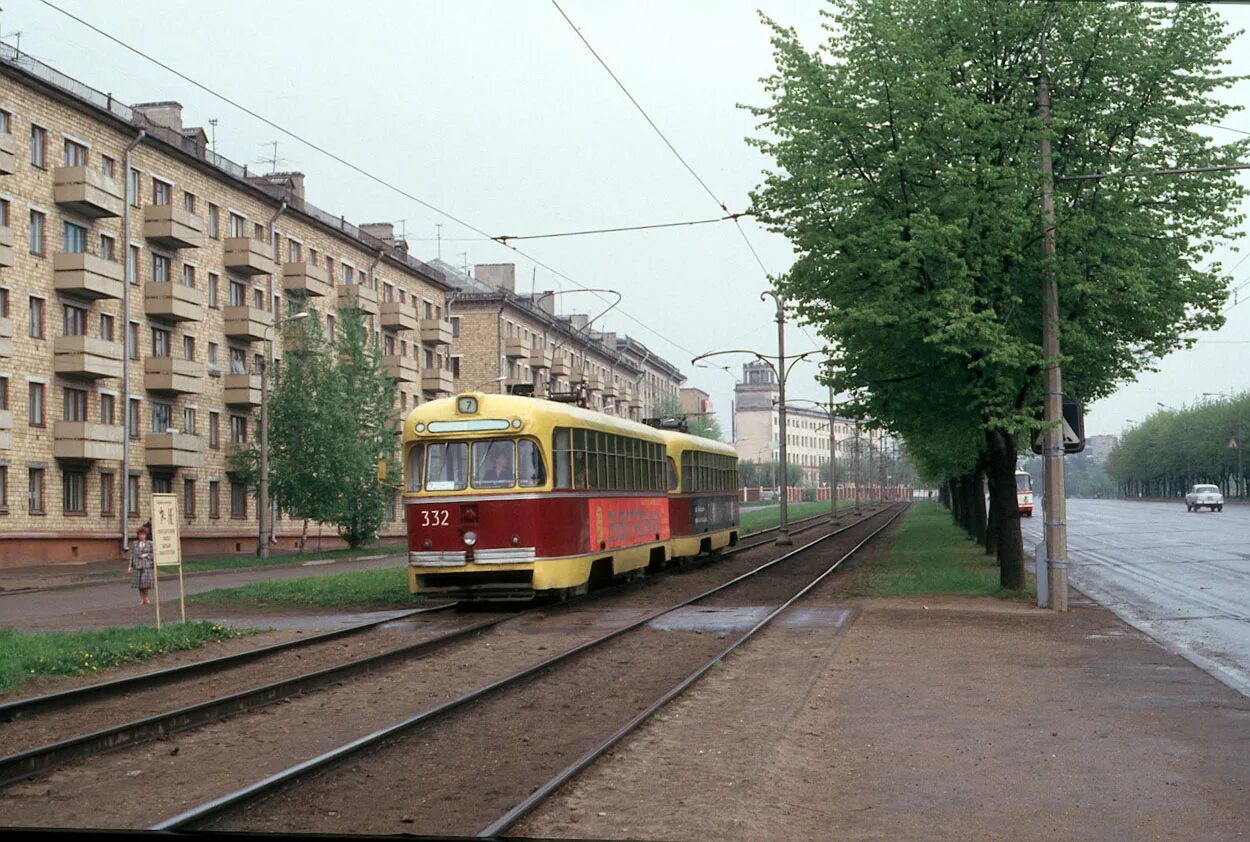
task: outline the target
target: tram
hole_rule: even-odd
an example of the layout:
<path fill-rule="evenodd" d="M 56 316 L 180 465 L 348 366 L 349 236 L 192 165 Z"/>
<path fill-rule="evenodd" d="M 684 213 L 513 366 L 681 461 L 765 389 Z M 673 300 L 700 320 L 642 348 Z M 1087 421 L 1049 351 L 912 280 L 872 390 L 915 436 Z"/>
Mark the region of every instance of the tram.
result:
<path fill-rule="evenodd" d="M 1027 517 L 1031 517 L 1033 513 L 1033 488 L 1031 475 L 1023 470 L 1016 470 L 1015 476 L 1017 503 L 1019 513 Z"/>
<path fill-rule="evenodd" d="M 565 597 L 666 564 L 678 553 L 694 555 L 737 540 L 736 459 L 733 463 L 733 492 L 719 487 L 730 483 L 725 471 L 733 450 L 722 444 L 669 432 L 568 404 L 521 396 L 468 393 L 419 405 L 406 417 L 402 434 L 410 591 L 465 600 L 527 600 L 539 595 Z M 677 466 L 690 464 L 690 481 L 683 491 Z M 671 524 L 678 518 L 676 540 Z M 734 496 L 732 507 L 721 500 Z"/>

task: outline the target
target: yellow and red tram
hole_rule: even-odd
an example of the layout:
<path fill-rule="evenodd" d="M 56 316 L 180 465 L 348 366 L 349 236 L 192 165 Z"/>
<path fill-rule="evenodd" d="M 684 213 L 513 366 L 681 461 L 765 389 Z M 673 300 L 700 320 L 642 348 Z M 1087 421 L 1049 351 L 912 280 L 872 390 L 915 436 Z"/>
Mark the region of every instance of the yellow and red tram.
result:
<path fill-rule="evenodd" d="M 446 595 L 461 599 L 507 600 L 576 593 L 645 568 L 661 566 L 677 554 L 692 555 L 737 541 L 736 462 L 733 466 L 733 491 L 718 487 L 731 483 L 726 471 L 734 450 L 720 443 L 665 431 L 567 404 L 519 396 L 469 393 L 420 405 L 405 420 L 403 437 L 410 590 L 416 593 Z M 679 466 L 690 464 L 689 492 L 683 492 Z"/>

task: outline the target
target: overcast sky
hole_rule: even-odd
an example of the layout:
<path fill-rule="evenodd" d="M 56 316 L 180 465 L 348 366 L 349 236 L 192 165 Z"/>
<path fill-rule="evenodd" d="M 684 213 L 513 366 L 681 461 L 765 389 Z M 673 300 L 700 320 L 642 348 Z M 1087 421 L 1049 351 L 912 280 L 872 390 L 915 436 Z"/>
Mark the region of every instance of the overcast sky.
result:
<path fill-rule="evenodd" d="M 283 127 L 489 234 L 518 235 L 701 219 L 719 215 L 720 209 L 647 124 L 548 0 L 458 0 L 454 2 L 327 2 L 320 0 L 209 3 L 172 0 L 53 0 L 75 14 Z M 755 133 L 753 118 L 738 103 L 766 104 L 759 79 L 772 71 L 771 47 L 758 11 L 796 28 L 810 47 L 824 39 L 816 0 L 706 0 L 606 2 L 560 0 L 560 5 L 704 182 L 732 211 L 742 211 L 768 162 L 743 141 Z M 566 279 L 336 162 L 34 0 L 4 0 L 0 32 L 23 50 L 126 102 L 179 100 L 188 126 L 216 121 L 217 152 L 262 172 L 277 140 L 278 168 L 305 172 L 308 201 L 355 222 L 393 221 L 406 232 L 415 256 L 438 257 L 437 225 L 441 223 L 441 257 L 451 263 L 516 262 L 519 289 L 577 289 Z M 609 313 L 603 327 L 631 334 L 687 372 L 690 384 L 710 392 L 727 434 L 734 378 L 720 369 L 691 369 L 690 357 L 710 350 L 743 347 L 775 354 L 774 306 L 758 299 L 767 279 L 732 223 L 715 225 L 518 243 L 521 250 L 584 286 L 619 289 L 624 313 Z M 1242 390 L 1250 379 L 1250 303 L 1228 310 L 1229 325 L 1087 411 L 1087 433 L 1115 433 L 1165 404 L 1179 407 L 1211 393 Z M 770 275 L 785 272 L 793 256 L 787 242 L 745 219 L 741 225 Z M 795 369 L 793 395 L 822 400 L 812 364 Z M 1230 55 L 1232 73 L 1250 73 L 1250 35 L 1241 35 Z M 585 293 L 557 297 L 560 309 L 597 312 L 603 305 Z M 793 327 L 787 332 L 788 352 L 813 349 L 815 332 Z M 1234 7 L 1221 11 L 1238 29 L 1250 28 L 1250 8 Z M 1237 114 L 1226 124 L 1250 132 L 1250 114 Z M 1234 286 L 1250 280 L 1249 259 L 1235 273 Z M 1250 103 L 1250 85 L 1240 85 L 1232 101 Z M 745 357 L 721 357 L 737 374 Z"/>

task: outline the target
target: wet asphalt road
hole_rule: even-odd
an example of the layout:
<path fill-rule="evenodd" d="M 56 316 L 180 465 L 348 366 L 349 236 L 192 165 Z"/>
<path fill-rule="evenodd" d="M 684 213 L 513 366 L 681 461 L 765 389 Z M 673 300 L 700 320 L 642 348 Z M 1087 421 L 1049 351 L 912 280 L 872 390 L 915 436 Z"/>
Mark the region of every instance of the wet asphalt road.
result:
<path fill-rule="evenodd" d="M 1168 503 L 1069 499 L 1067 509 L 1071 584 L 1133 625 L 1245 695 L 1250 695 L 1250 506 L 1229 505 L 1221 512 L 1187 512 L 1183 502 Z M 1034 517 L 1022 519 L 1025 548 L 1029 556 L 1043 535 L 1040 505 Z"/>

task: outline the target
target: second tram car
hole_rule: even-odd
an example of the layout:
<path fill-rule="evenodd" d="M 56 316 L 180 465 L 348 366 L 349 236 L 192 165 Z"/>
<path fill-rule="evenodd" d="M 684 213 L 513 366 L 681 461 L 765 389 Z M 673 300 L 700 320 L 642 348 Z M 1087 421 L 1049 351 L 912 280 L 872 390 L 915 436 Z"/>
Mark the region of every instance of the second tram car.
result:
<path fill-rule="evenodd" d="M 1034 509 L 1032 478 L 1030 474 L 1021 470 L 1016 470 L 1015 476 L 1018 511 L 1026 517 L 1031 517 Z"/>
<path fill-rule="evenodd" d="M 520 396 L 468 393 L 418 406 L 405 419 L 403 435 L 410 591 L 469 600 L 525 600 L 541 594 L 565 596 L 668 562 L 676 552 L 693 554 L 737 541 L 736 461 L 731 448 L 565 404 Z M 688 493 L 682 490 L 678 470 L 688 464 L 691 471 Z M 674 544 L 673 518 L 677 516 L 679 547 Z M 734 489 L 721 488 L 731 482 L 727 472 L 732 461 Z"/>

